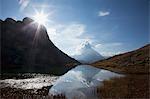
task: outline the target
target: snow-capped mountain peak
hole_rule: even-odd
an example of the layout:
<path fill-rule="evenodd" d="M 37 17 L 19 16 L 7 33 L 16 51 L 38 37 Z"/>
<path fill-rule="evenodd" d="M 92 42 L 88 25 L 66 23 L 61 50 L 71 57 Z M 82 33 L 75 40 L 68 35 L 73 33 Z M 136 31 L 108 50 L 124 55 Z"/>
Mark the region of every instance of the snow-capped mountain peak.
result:
<path fill-rule="evenodd" d="M 81 44 L 81 48 L 91 48 L 91 46 L 89 42 L 87 41 Z"/>
<path fill-rule="evenodd" d="M 82 63 L 91 63 L 99 60 L 104 59 L 104 57 L 98 53 L 98 52 L 93 49 L 91 44 L 87 41 L 85 42 L 84 42 L 78 47 L 77 51 L 78 53 L 72 56 L 74 58 Z"/>

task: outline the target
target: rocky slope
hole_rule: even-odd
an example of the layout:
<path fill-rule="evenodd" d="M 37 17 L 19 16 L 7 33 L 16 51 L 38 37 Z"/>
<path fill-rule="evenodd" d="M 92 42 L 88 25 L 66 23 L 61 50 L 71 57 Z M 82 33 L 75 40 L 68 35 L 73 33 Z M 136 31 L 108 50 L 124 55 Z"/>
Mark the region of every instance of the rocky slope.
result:
<path fill-rule="evenodd" d="M 150 73 L 149 67 L 150 63 L 149 65 L 150 61 L 150 44 L 147 44 L 147 45 L 143 47 L 133 51 L 118 55 L 111 57 L 105 60 L 99 61 L 92 64 L 92 65 L 97 67 L 102 68 L 108 69 L 116 72 L 127 73 Z"/>
<path fill-rule="evenodd" d="M 61 51 L 53 44 L 49 38 L 45 27 L 36 23 L 31 19 L 29 18 L 25 18 L 21 21 L 16 21 L 10 18 L 8 18 L 4 21 L 0 20 L 1 32 L 1 39 L 0 37 L 1 45 L 1 72 L 4 73 L 19 73 L 17 72 L 24 73 L 29 73 L 33 72 L 38 73 L 42 73 L 61 74 L 65 73 L 67 71 L 76 65 L 80 63 L 67 55 Z"/>

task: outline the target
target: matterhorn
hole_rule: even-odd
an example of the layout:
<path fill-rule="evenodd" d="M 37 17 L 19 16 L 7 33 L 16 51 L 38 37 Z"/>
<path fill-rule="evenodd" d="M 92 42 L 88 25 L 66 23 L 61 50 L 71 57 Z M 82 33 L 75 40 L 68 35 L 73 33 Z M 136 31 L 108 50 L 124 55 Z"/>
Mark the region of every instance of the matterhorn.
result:
<path fill-rule="evenodd" d="M 77 52 L 76 54 L 72 56 L 74 58 L 82 63 L 92 63 L 97 61 L 100 60 L 104 59 L 104 57 L 102 55 L 92 48 L 92 45 L 87 41 L 84 42 L 78 47 Z"/>

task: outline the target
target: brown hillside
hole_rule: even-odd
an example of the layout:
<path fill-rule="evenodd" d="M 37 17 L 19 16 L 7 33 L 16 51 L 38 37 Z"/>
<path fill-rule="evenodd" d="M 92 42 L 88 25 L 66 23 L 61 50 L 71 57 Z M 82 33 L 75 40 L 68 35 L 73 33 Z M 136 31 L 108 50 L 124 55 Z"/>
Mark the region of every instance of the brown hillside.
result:
<path fill-rule="evenodd" d="M 94 66 L 100 68 L 102 68 L 117 72 L 124 73 L 148 73 L 150 72 L 149 68 L 150 58 L 150 52 L 149 54 L 150 48 L 150 44 L 149 44 L 145 46 L 136 50 L 122 54 L 111 57 L 105 60 L 99 61 L 92 64 Z"/>

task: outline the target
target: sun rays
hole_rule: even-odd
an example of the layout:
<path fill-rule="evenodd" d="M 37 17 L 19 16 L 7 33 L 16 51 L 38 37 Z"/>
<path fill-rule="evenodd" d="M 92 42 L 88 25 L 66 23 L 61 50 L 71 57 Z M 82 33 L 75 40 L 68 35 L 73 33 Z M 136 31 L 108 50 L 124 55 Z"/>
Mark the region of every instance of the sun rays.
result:
<path fill-rule="evenodd" d="M 33 18 L 35 21 L 36 22 L 40 25 L 44 25 L 45 26 L 48 21 L 48 16 L 50 16 L 42 11 L 40 12 L 36 12 L 34 16 L 33 17 Z"/>

